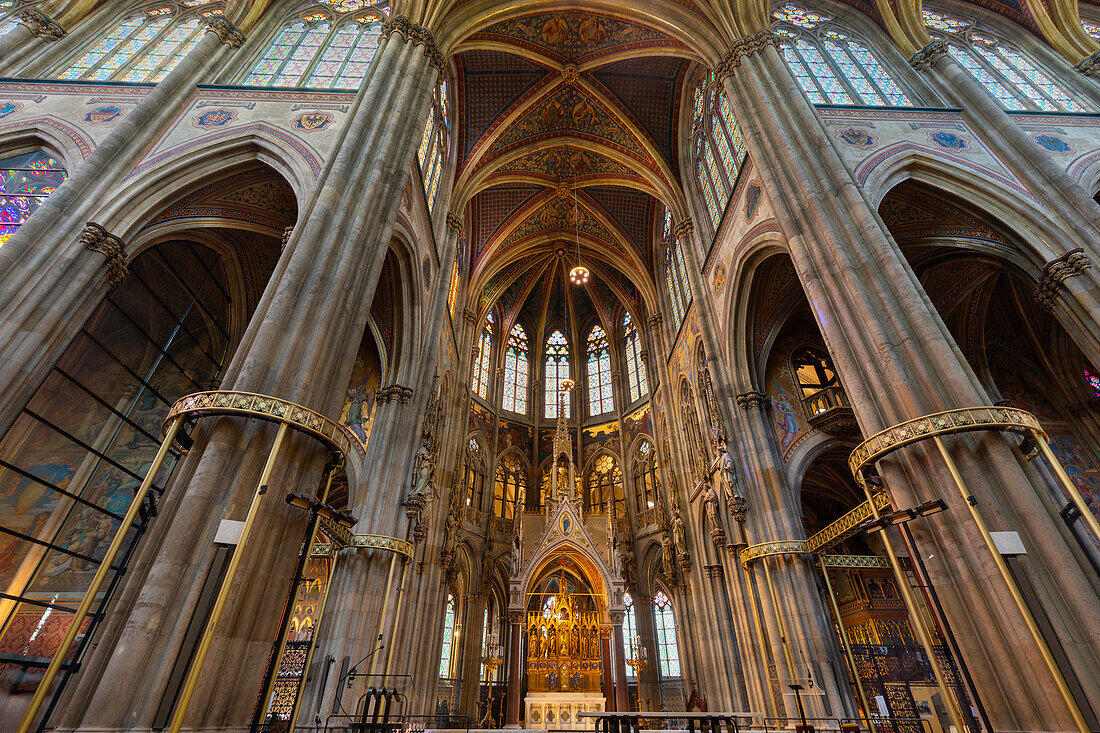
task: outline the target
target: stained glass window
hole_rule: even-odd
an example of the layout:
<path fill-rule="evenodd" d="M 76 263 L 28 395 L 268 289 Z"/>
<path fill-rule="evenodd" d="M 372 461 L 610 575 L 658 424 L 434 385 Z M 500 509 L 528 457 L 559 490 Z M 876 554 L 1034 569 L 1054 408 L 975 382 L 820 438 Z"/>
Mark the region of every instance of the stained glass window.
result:
<path fill-rule="evenodd" d="M 1095 396 L 1100 397 L 1100 377 L 1095 376 L 1088 368 L 1084 368 L 1083 373 L 1086 381 L 1094 392 Z"/>
<path fill-rule="evenodd" d="M 450 678 L 452 674 L 453 651 L 456 621 L 456 603 L 453 594 L 448 593 L 444 621 L 443 637 L 439 671 L 439 678 Z"/>
<path fill-rule="evenodd" d="M 492 316 L 490 312 L 485 326 L 482 330 L 479 339 L 479 350 L 477 360 L 475 364 L 472 385 L 475 393 L 483 399 L 487 397 L 489 380 L 492 345 Z"/>
<path fill-rule="evenodd" d="M 449 125 L 446 100 L 447 85 L 445 79 L 437 89 L 425 125 L 420 146 L 418 150 L 418 158 L 429 211 L 434 211 L 445 155 L 444 155 Z"/>
<path fill-rule="evenodd" d="M 813 13 L 792 4 L 787 4 L 772 14 L 775 19 L 787 22 L 805 29 L 811 29 L 824 22 L 829 21 L 828 17 Z"/>
<path fill-rule="evenodd" d="M 455 310 L 459 280 L 459 264 L 456 260 L 452 268 L 452 273 L 448 296 L 448 310 L 453 320 Z"/>
<path fill-rule="evenodd" d="M 1100 39 L 1100 24 L 1084 21 L 1083 26 L 1087 34 L 1096 39 Z"/>
<path fill-rule="evenodd" d="M 809 70 L 791 46 L 787 44 L 782 44 L 781 49 L 788 66 L 800 87 L 812 104 L 824 104 L 826 100 L 814 83 Z"/>
<path fill-rule="evenodd" d="M 679 243 L 674 236 L 666 235 L 664 245 L 666 254 L 665 269 L 665 277 L 669 300 L 676 327 L 678 328 L 686 314 L 691 298 L 690 290 L 687 284 L 686 269 Z"/>
<path fill-rule="evenodd" d="M 561 331 L 555 330 L 547 340 L 545 352 L 545 410 L 544 414 L 546 418 L 555 418 L 558 413 L 558 405 L 562 382 L 569 378 L 570 369 L 569 358 L 569 345 Z M 565 417 L 570 417 L 570 396 L 565 394 L 562 406 Z"/>
<path fill-rule="evenodd" d="M 696 89 L 697 102 L 694 143 L 696 174 L 712 227 L 717 228 L 732 191 L 746 154 L 744 139 L 729 102 L 713 74 L 707 74 Z"/>
<path fill-rule="evenodd" d="M 520 414 L 527 414 L 528 376 L 528 343 L 526 334 L 521 325 L 517 323 L 510 332 L 505 354 L 503 398 L 502 404 L 503 408 Z"/>
<path fill-rule="evenodd" d="M 588 475 L 586 490 L 586 508 L 592 512 L 598 512 L 606 509 L 607 502 L 613 502 L 616 516 L 625 516 L 625 500 L 623 490 L 623 476 L 617 461 L 610 455 L 602 454 L 596 460 L 594 465 Z"/>
<path fill-rule="evenodd" d="M 527 472 L 519 456 L 514 453 L 510 453 L 502 458 L 497 470 L 494 488 L 494 497 L 493 510 L 494 516 L 507 520 L 513 519 L 516 503 L 526 494 L 527 480 Z"/>
<path fill-rule="evenodd" d="M 623 324 L 630 399 L 631 403 L 635 402 L 648 394 L 648 388 L 646 368 L 641 357 L 641 340 L 636 327 L 633 323 L 629 313 L 624 316 Z"/>
<path fill-rule="evenodd" d="M 323 11 L 293 22 L 282 28 L 245 77 L 244 84 L 258 86 L 328 88 L 335 89 L 356 89 L 362 83 L 380 41 L 381 19 L 371 16 L 334 24 Z"/>
<path fill-rule="evenodd" d="M 658 494 L 659 484 L 657 461 L 655 449 L 648 439 L 643 439 L 637 446 L 633 459 L 632 477 L 634 481 L 636 512 L 640 515 L 655 508 Z"/>
<path fill-rule="evenodd" d="M 957 19 L 926 9 L 922 11 L 923 22 L 926 26 L 933 29 L 951 33 L 958 33 L 971 26 L 970 22 Z"/>
<path fill-rule="evenodd" d="M 713 190 L 709 178 L 704 171 L 704 160 L 699 160 L 697 164 L 697 177 L 704 195 L 705 200 L 712 227 L 717 227 L 721 216 Z"/>
<path fill-rule="evenodd" d="M 482 510 L 482 503 L 484 499 L 485 479 L 485 463 L 480 444 L 475 436 L 468 439 L 464 465 L 464 485 L 467 491 L 466 504 L 478 511 Z"/>
<path fill-rule="evenodd" d="M 1025 110 L 1025 106 L 1002 84 L 991 75 L 977 60 L 972 54 L 951 43 L 948 49 L 951 56 L 989 91 L 1002 105 L 1006 110 Z"/>
<path fill-rule="evenodd" d="M 638 637 L 636 613 L 634 602 L 630 593 L 625 593 L 623 599 L 625 608 L 623 630 L 624 632 L 627 660 L 631 660 L 638 659 L 638 645 L 639 641 Z M 636 672 L 633 666 L 628 665 L 627 677 L 636 677 Z"/>
<path fill-rule="evenodd" d="M 681 672 L 676 637 L 676 625 L 671 602 L 663 590 L 659 590 L 654 597 L 654 607 L 656 624 L 658 653 L 660 664 L 660 673 L 662 678 L 677 678 L 681 676 Z"/>
<path fill-rule="evenodd" d="M 18 229 L 66 179 L 67 173 L 62 165 L 42 150 L 0 160 L 0 246 L 9 239 Z"/>
<path fill-rule="evenodd" d="M 590 414 L 594 416 L 613 411 L 614 404 L 612 391 L 610 353 L 608 342 L 604 330 L 596 324 L 591 331 L 587 340 L 587 372 L 589 391 L 589 404 Z"/>

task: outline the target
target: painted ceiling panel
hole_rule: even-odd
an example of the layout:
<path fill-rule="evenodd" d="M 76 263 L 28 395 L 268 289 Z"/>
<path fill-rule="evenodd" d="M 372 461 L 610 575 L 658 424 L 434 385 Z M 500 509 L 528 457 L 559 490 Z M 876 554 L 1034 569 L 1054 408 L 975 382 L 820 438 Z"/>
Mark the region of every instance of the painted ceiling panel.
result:
<path fill-rule="evenodd" d="M 475 252 L 478 257 L 501 225 L 505 221 L 529 199 L 543 190 L 541 187 L 522 185 L 502 185 L 487 190 L 477 195 L 478 209 Z"/>
<path fill-rule="evenodd" d="M 671 165 L 675 166 L 675 122 L 678 116 L 679 101 L 676 91 L 680 79 L 689 64 L 681 59 L 657 56 L 638 59 L 631 59 L 611 64 L 593 72 L 592 76 L 605 86 L 630 112 L 650 135 Z"/>
<path fill-rule="evenodd" d="M 464 102 L 462 106 L 464 116 L 460 128 L 463 137 L 460 143 L 464 159 L 476 143 L 502 113 L 549 72 L 544 68 L 514 55 L 498 51 L 478 50 L 463 53 L 457 57 L 461 67 L 462 91 Z"/>
<path fill-rule="evenodd" d="M 582 180 L 587 176 L 611 176 L 639 181 L 643 180 L 632 172 L 630 168 L 608 157 L 592 151 L 572 146 L 560 146 L 552 148 L 530 152 L 502 166 L 498 170 L 505 173 L 533 173 L 544 177 L 550 182 L 570 181 L 574 179 Z"/>
<path fill-rule="evenodd" d="M 644 261 L 648 261 L 648 211 L 651 198 L 646 194 L 631 189 L 615 186 L 601 186 L 584 189 L 584 194 L 600 204 L 626 233 L 641 254 Z"/>

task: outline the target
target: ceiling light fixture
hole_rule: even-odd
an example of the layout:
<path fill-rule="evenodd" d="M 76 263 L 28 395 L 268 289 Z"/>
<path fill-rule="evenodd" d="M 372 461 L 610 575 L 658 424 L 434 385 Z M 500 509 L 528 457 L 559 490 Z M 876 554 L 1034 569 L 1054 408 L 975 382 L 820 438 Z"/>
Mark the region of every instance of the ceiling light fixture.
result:
<path fill-rule="evenodd" d="M 577 253 L 577 265 L 571 269 L 569 274 L 571 282 L 577 286 L 583 286 L 588 282 L 589 276 L 589 270 L 581 264 L 581 259 L 579 237 L 579 214 L 578 195 L 574 177 L 574 218 Z"/>

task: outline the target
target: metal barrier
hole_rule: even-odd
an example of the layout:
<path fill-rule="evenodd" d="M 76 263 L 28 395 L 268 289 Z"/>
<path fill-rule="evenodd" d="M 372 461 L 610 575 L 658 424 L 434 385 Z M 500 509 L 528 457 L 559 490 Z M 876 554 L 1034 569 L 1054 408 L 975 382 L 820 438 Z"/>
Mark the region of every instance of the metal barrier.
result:
<path fill-rule="evenodd" d="M 649 712 L 582 712 L 577 714 L 578 719 L 595 719 L 597 733 L 638 733 L 641 729 L 640 720 L 655 720 L 674 719 L 686 721 L 689 733 L 738 733 L 749 730 L 753 718 L 761 717 L 761 713 L 659 711 Z"/>
<path fill-rule="evenodd" d="M 407 707 L 407 698 L 395 688 L 380 688 L 370 687 L 357 701 L 355 714 L 334 714 L 327 717 L 324 729 L 326 733 L 393 733 L 406 727 L 408 716 L 405 711 Z M 391 706 L 395 701 L 401 706 L 399 711 L 392 711 Z"/>

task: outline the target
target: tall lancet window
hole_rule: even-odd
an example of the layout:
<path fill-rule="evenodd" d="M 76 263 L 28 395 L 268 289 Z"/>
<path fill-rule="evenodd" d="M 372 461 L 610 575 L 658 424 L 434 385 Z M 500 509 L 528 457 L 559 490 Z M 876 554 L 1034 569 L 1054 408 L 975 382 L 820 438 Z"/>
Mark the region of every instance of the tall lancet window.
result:
<path fill-rule="evenodd" d="M 420 146 L 418 150 L 418 159 L 429 210 L 434 212 L 437 199 L 449 132 L 449 123 L 447 109 L 447 83 L 444 79 L 437 89 L 425 125 Z"/>
<path fill-rule="evenodd" d="M 153 5 L 124 19 L 98 38 L 77 57 L 66 59 L 58 73 L 58 78 L 66 80 L 78 80 L 144 82 L 157 82 L 164 78 L 202 38 L 206 31 L 205 16 L 223 14 L 222 3 L 213 3 L 196 8 L 188 7 L 187 3 L 166 2 Z"/>
<path fill-rule="evenodd" d="M 478 346 L 479 350 L 474 367 L 472 386 L 475 393 L 483 399 L 487 398 L 491 362 L 492 342 L 493 315 L 491 311 L 487 316 L 486 323 L 480 334 Z"/>
<path fill-rule="evenodd" d="M 449 678 L 453 677 L 454 648 L 456 621 L 456 603 L 453 594 L 448 593 L 444 619 L 444 624 L 441 654 L 439 668 L 439 678 Z"/>
<path fill-rule="evenodd" d="M 625 313 L 623 324 L 630 399 L 631 403 L 635 402 L 648 394 L 648 385 L 645 365 L 641 357 L 641 340 L 636 327 L 632 321 L 630 314 Z"/>
<path fill-rule="evenodd" d="M 552 418 L 557 416 L 559 399 L 562 382 L 569 378 L 570 370 L 570 355 L 568 342 L 560 330 L 555 330 L 547 340 L 545 352 L 545 418 Z M 565 417 L 570 417 L 570 401 L 569 396 L 565 394 L 563 407 Z"/>
<path fill-rule="evenodd" d="M 494 488 L 493 513 L 496 517 L 508 520 L 513 518 L 516 504 L 518 499 L 526 494 L 527 482 L 527 473 L 522 461 L 516 453 L 512 452 L 504 456 L 498 465 Z"/>
<path fill-rule="evenodd" d="M 741 130 L 735 118 L 729 101 L 713 73 L 708 73 L 699 83 L 694 92 L 693 153 L 696 176 L 705 200 L 707 212 L 712 228 L 717 228 L 730 197 L 746 156 L 746 148 Z"/>
<path fill-rule="evenodd" d="M 1029 58 L 1019 49 L 983 29 L 976 29 L 973 22 L 926 9 L 923 13 L 924 24 L 933 32 L 933 36 L 947 40 L 950 55 L 1008 110 L 1037 110 L 1057 112 L 1088 112 L 1084 105 L 1073 99 L 1069 90 L 1054 81 L 1054 75 L 1042 70 L 1034 60 Z"/>
<path fill-rule="evenodd" d="M 846 30 L 842 31 L 825 15 L 807 11 L 793 4 L 786 4 L 774 12 L 775 31 L 781 40 L 781 51 L 794 77 L 811 102 L 815 104 L 850 104 L 883 107 L 908 107 L 913 105 L 905 93 L 870 49 L 869 45 L 852 37 Z"/>
<path fill-rule="evenodd" d="M 359 0 L 321 0 L 326 7 L 315 6 L 283 27 L 250 68 L 243 81 L 244 85 L 276 87 L 300 87 L 330 89 L 359 89 L 379 45 L 382 23 L 389 13 L 388 6 Z"/>
<path fill-rule="evenodd" d="M 0 246 L 7 241 L 66 179 L 67 173 L 62 164 L 42 150 L 0 160 Z"/>
<path fill-rule="evenodd" d="M 676 636 L 676 627 L 674 614 L 670 600 L 663 590 L 659 590 L 654 597 L 654 605 L 660 673 L 663 678 L 677 678 L 681 676 L 681 671 Z"/>
<path fill-rule="evenodd" d="M 623 627 L 627 657 L 628 660 L 639 659 L 638 645 L 639 641 L 638 637 L 636 612 L 631 593 L 625 593 L 623 599 L 625 610 Z M 627 677 L 636 677 L 636 669 L 632 666 L 628 666 Z"/>
<path fill-rule="evenodd" d="M 591 331 L 587 340 L 587 361 L 590 414 L 594 416 L 613 411 L 614 407 L 611 379 L 610 351 L 605 333 L 600 326 L 596 324 Z"/>
<path fill-rule="evenodd" d="M 528 342 L 526 334 L 521 325 L 517 323 L 512 329 L 508 339 L 505 356 L 503 398 L 501 407 L 516 413 L 527 414 L 528 376 Z"/>

